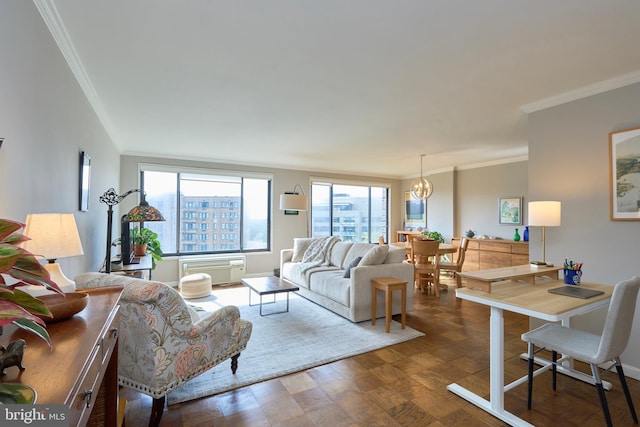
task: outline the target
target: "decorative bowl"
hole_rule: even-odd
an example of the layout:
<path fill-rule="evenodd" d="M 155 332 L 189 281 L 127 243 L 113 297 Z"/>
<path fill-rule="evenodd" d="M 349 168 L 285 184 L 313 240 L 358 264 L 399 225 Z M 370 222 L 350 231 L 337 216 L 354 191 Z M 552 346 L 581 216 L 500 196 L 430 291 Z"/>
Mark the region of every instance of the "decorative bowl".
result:
<path fill-rule="evenodd" d="M 38 296 L 37 298 L 44 302 L 47 307 L 51 312 L 53 317 L 51 318 L 44 316 L 38 316 L 48 324 L 68 319 L 83 310 L 87 306 L 89 295 L 86 293 L 76 292 L 78 293 L 65 293 L 64 296 L 59 294 L 50 294 Z"/>

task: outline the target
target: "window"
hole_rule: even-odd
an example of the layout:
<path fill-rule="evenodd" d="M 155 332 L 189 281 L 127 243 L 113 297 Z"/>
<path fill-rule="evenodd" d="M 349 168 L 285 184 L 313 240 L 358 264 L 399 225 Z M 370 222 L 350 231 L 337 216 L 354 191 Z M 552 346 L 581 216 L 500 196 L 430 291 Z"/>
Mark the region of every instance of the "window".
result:
<path fill-rule="evenodd" d="M 148 222 L 144 225 L 158 233 L 163 252 L 167 255 L 172 255 L 227 252 L 264 251 L 270 250 L 271 177 L 265 174 L 240 172 L 216 171 L 140 164 L 141 188 L 146 194 L 146 200 L 164 215 L 166 222 Z M 200 242 L 211 241 L 224 241 L 224 245 L 194 244 L 197 238 Z"/>
<path fill-rule="evenodd" d="M 371 187 L 373 186 L 320 182 L 312 182 L 311 195 L 311 220 L 313 237 L 319 237 L 333 235 L 344 241 L 357 242 L 377 242 L 381 235 L 388 242 L 389 192 L 388 187 Z"/>

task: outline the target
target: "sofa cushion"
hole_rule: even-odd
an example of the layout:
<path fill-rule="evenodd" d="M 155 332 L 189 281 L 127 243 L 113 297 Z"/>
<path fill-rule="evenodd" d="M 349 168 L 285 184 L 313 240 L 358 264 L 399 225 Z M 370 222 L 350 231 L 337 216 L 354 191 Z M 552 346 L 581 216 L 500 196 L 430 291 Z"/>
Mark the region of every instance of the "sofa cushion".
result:
<path fill-rule="evenodd" d="M 338 242 L 332 246 L 330 257 L 330 264 L 339 268 L 343 270 L 343 265 L 345 261 L 345 257 L 352 247 L 353 243 L 349 242 Z"/>
<path fill-rule="evenodd" d="M 343 278 L 350 278 L 350 273 L 351 269 L 357 266 L 360 261 L 361 261 L 362 257 L 357 257 L 351 261 L 347 266 L 345 269 L 344 273 Z"/>
<path fill-rule="evenodd" d="M 403 248 L 393 247 L 389 246 L 389 251 L 383 264 L 387 264 L 400 263 L 404 261 L 406 254 L 406 250 Z"/>
<path fill-rule="evenodd" d="M 294 242 L 293 253 L 291 261 L 294 262 L 301 262 L 304 254 L 307 249 L 315 238 L 294 238 Z"/>
<path fill-rule="evenodd" d="M 342 277 L 343 272 L 340 270 L 334 270 L 332 271 L 327 271 L 317 272 L 311 275 L 311 277 L 309 289 L 314 292 L 348 307 L 350 306 L 350 295 L 351 279 L 346 279 Z"/>
<path fill-rule="evenodd" d="M 363 257 L 360 262 L 361 266 L 373 265 L 377 265 L 382 264 L 385 260 L 389 251 L 389 247 L 386 245 L 378 245 L 371 248 Z"/>
<path fill-rule="evenodd" d="M 359 256 L 362 257 L 372 248 L 377 245 L 375 245 L 368 243 L 357 242 L 353 243 L 346 255 L 342 265 L 342 269 L 346 268 L 346 267 L 351 261 Z"/>

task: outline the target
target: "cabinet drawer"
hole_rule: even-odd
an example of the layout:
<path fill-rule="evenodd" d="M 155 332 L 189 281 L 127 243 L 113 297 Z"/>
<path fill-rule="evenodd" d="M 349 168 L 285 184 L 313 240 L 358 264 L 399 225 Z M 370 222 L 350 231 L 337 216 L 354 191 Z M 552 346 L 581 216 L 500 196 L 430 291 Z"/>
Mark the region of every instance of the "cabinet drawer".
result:
<path fill-rule="evenodd" d="M 470 240 L 467 248 L 469 249 L 467 250 L 478 250 L 480 246 L 478 241 L 472 240 Z M 459 246 L 459 243 L 458 244 Z"/>
<path fill-rule="evenodd" d="M 511 264 L 512 266 L 529 264 L 529 255 L 512 254 L 511 259 Z"/>
<path fill-rule="evenodd" d="M 489 242 L 481 242 L 480 247 L 481 251 L 490 251 L 510 253 L 511 251 L 511 244 L 507 243 Z"/>
<path fill-rule="evenodd" d="M 108 360 L 112 353 L 118 339 L 120 314 L 118 306 L 114 311 L 112 316 L 105 327 L 103 336 L 101 338 L 101 350 L 102 360 L 104 363 L 108 363 Z"/>
<path fill-rule="evenodd" d="M 529 249 L 528 244 L 512 244 L 512 253 L 517 254 L 524 254 L 528 255 L 529 253 Z"/>
<path fill-rule="evenodd" d="M 490 269 L 502 267 L 511 265 L 511 253 L 491 252 L 480 252 L 479 261 L 480 269 Z"/>
<path fill-rule="evenodd" d="M 102 372 L 102 353 L 101 346 L 97 345 L 94 349 L 90 357 L 85 369 L 81 375 L 81 381 L 79 387 L 74 391 L 73 398 L 70 405 L 69 412 L 69 417 L 70 425 L 85 425 L 93 408 L 95 400 L 98 396 L 99 386 Z"/>

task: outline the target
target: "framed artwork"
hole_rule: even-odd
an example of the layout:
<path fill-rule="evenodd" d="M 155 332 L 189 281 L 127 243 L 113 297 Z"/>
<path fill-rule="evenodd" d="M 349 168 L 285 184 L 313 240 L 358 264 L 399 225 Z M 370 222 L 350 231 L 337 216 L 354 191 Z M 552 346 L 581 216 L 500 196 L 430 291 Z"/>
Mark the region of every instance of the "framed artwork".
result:
<path fill-rule="evenodd" d="M 417 228 L 419 227 L 426 228 L 426 200 L 422 199 L 416 199 L 412 197 L 410 192 L 405 192 L 405 228 Z"/>
<path fill-rule="evenodd" d="M 522 197 L 503 197 L 499 199 L 499 224 L 512 225 L 522 225 Z"/>
<path fill-rule="evenodd" d="M 88 211 L 89 205 L 90 181 L 91 159 L 87 153 L 83 151 L 84 152 L 80 152 L 79 179 L 79 211 Z"/>
<path fill-rule="evenodd" d="M 640 220 L 640 128 L 636 128 L 614 132 L 609 133 L 610 194 L 610 219 L 619 221 Z"/>

